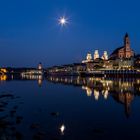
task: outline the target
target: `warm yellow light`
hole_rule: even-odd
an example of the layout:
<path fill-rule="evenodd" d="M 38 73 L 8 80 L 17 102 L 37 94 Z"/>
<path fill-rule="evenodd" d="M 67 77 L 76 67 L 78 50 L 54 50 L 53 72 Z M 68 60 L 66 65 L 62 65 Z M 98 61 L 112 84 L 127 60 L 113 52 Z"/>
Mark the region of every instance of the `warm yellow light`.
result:
<path fill-rule="evenodd" d="M 109 94 L 108 90 L 105 90 L 104 95 L 104 99 L 107 99 L 108 98 L 108 94 Z"/>
<path fill-rule="evenodd" d="M 86 92 L 87 92 L 87 96 L 91 96 L 92 94 L 92 90 L 91 89 L 87 87 Z"/>
<path fill-rule="evenodd" d="M 6 81 L 7 77 L 6 75 L 1 75 L 0 77 L 0 81 Z"/>
<path fill-rule="evenodd" d="M 1 68 L 0 71 L 4 73 L 7 73 L 7 70 L 3 68 Z"/>
<path fill-rule="evenodd" d="M 99 98 L 99 91 L 95 90 L 94 89 L 94 94 L 95 100 L 98 100 Z"/>

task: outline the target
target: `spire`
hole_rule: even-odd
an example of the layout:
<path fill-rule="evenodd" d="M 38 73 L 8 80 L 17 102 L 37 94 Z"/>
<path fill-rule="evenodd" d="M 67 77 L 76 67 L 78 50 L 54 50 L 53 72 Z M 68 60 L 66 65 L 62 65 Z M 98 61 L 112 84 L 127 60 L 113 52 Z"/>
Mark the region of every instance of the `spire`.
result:
<path fill-rule="evenodd" d="M 128 34 L 129 33 L 126 33 L 124 39 L 124 44 L 125 48 L 130 48 L 130 40 Z"/>
<path fill-rule="evenodd" d="M 128 33 L 126 31 L 125 38 L 129 37 Z"/>

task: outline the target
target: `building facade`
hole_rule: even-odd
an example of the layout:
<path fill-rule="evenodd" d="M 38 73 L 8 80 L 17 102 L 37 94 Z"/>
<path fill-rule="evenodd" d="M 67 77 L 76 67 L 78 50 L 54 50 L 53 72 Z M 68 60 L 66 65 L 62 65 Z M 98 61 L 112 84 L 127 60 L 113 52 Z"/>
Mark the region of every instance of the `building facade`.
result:
<path fill-rule="evenodd" d="M 127 59 L 134 57 L 134 51 L 131 49 L 130 44 L 130 40 L 128 35 L 127 32 L 124 38 L 124 46 L 118 48 L 114 50 L 112 54 L 110 56 L 111 59 L 117 59 L 120 58 L 118 59 L 129 58 Z"/>

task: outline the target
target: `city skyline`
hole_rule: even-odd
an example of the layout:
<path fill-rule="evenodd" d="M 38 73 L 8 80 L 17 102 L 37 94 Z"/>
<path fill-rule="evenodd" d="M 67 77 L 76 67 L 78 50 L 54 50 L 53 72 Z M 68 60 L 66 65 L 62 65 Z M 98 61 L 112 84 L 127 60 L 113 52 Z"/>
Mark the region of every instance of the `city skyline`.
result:
<path fill-rule="evenodd" d="M 98 49 L 102 55 L 103 51 L 107 50 L 109 55 L 116 48 L 121 46 L 123 37 L 126 32 L 128 32 L 131 40 L 131 45 L 135 52 L 140 52 L 139 45 L 140 47 L 140 32 L 139 25 L 140 21 L 138 18 L 140 10 L 138 9 L 139 1 L 135 0 L 132 2 L 126 0 L 113 2 L 110 0 L 98 2 L 97 0 L 94 1 L 90 0 L 87 3 L 85 0 L 79 1 L 67 1 L 62 0 L 53 2 L 48 0 L 48 1 L 32 1 L 17 2 L 19 1 L 10 2 L 9 0 L 5 2 L 1 2 L 0 7 L 0 12 L 2 13 L 0 16 L 1 20 L 0 25 L 0 44 L 1 50 L 0 61 L 1 67 L 10 66 L 17 67 L 32 66 L 36 66 L 40 61 L 46 67 L 48 66 L 65 64 L 70 63 L 77 62 L 81 62 L 89 51 L 92 52 Z M 58 23 L 58 19 L 63 16 L 64 14 L 69 20 L 69 24 L 65 27 L 61 27 Z"/>
<path fill-rule="evenodd" d="M 139 6 L 140 4 L 139 0 L 55 0 L 4 0 L 0 2 L 0 51 L 1 49 L 0 59 L 0 140 L 19 140 L 23 139 L 28 140 L 62 140 L 100 140 L 105 139 L 112 140 L 130 139 L 134 140 L 139 138 L 140 122 L 140 112 L 139 110 L 140 102 L 140 21 L 139 16 L 140 10 Z"/>

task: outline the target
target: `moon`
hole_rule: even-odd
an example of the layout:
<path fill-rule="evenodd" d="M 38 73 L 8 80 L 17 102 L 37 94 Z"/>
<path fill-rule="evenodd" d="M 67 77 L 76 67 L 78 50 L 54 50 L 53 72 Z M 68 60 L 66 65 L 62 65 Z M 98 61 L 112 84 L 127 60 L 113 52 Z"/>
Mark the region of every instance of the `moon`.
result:
<path fill-rule="evenodd" d="M 65 26 L 68 22 L 66 17 L 65 19 L 64 15 L 63 17 L 60 17 L 58 21 L 61 26 Z"/>

